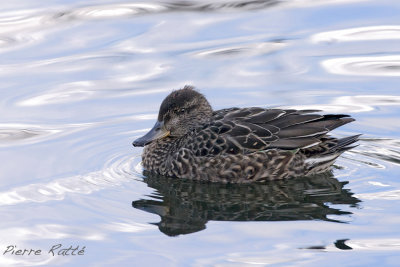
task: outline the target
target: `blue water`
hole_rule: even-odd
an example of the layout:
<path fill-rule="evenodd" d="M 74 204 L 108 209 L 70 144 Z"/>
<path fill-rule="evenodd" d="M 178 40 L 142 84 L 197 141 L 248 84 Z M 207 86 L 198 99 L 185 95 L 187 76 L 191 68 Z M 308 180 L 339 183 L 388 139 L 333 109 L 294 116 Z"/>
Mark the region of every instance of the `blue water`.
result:
<path fill-rule="evenodd" d="M 329 0 L 321 1 L 176 1 L 41 1 L 24 0 L 3 2 L 0 12 L 0 194 L 0 266 L 62 265 L 71 266 L 324 266 L 398 266 L 400 259 L 400 88 L 400 5 L 398 1 Z M 331 174 L 260 185 L 225 185 L 196 183 L 142 175 L 140 160 L 142 149 L 131 147 L 131 141 L 145 133 L 154 123 L 160 103 L 169 92 L 186 84 L 194 85 L 207 97 L 215 109 L 237 106 L 287 107 L 321 109 L 327 112 L 351 114 L 357 121 L 335 130 L 336 137 L 363 133 L 360 145 L 339 158 Z M 85 250 L 83 255 L 53 255 L 48 251 L 58 243 L 65 249 Z M 18 255 L 6 252 L 10 248 L 41 250 L 40 255 Z"/>

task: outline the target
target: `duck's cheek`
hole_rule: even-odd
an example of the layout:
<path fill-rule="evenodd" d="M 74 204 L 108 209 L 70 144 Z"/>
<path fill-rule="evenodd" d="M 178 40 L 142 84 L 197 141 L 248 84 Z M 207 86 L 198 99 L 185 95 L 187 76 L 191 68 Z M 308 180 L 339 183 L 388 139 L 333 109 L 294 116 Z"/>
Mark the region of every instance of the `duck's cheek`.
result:
<path fill-rule="evenodd" d="M 175 132 L 176 132 L 180 125 L 179 126 L 179 122 L 178 118 L 171 118 L 166 125 L 166 129 L 171 132 L 171 134 Z"/>

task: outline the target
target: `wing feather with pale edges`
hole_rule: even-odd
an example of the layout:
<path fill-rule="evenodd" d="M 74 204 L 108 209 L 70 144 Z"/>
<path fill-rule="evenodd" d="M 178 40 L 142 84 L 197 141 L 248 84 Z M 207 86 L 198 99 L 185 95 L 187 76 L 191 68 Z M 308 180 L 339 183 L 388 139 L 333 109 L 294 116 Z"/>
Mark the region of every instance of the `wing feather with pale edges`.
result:
<path fill-rule="evenodd" d="M 190 148 L 197 156 L 212 156 L 225 153 L 230 154 L 235 154 L 242 153 L 246 154 L 261 150 L 276 149 L 290 150 L 307 148 L 321 143 L 321 137 L 325 136 L 328 132 L 338 127 L 355 120 L 346 115 L 326 115 L 314 114 L 317 110 L 272 109 L 254 108 L 234 108 L 218 110 L 214 112 L 212 122 L 200 129 L 186 147 Z"/>

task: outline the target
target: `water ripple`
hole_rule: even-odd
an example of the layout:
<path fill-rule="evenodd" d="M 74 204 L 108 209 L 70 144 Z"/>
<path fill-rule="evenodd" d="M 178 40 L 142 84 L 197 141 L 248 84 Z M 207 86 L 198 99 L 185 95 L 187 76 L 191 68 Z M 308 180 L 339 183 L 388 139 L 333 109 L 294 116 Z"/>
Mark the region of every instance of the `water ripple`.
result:
<path fill-rule="evenodd" d="M 57 132 L 57 130 L 48 130 L 28 129 L 0 129 L 0 143 L 6 143 L 18 140 L 28 139 L 31 138 L 41 136 L 48 134 L 52 134 L 53 132 Z"/>
<path fill-rule="evenodd" d="M 0 37 L 0 49 L 2 49 L 4 47 L 14 46 L 14 45 L 19 42 L 14 38 L 10 37 Z"/>
<path fill-rule="evenodd" d="M 65 135 L 79 130 L 88 125 L 89 124 L 82 124 L 55 126 L 43 126 L 39 125 L 23 124 L 4 123 L 0 125 L 0 147 L 20 145 L 21 144 L 30 144 L 44 141 L 53 138 L 57 136 Z"/>
<path fill-rule="evenodd" d="M 99 54 L 79 54 L 71 56 L 58 57 L 49 59 L 45 59 L 36 61 L 30 61 L 23 64 L 24 71 L 28 70 L 32 73 L 42 73 L 44 68 L 47 73 L 60 72 L 76 72 L 88 69 L 94 69 L 105 62 L 113 65 L 110 69 L 116 68 L 131 67 L 129 66 L 121 66 L 121 62 L 126 61 L 129 55 L 123 54 L 110 54 L 103 53 Z M 21 70 L 21 64 L 17 63 L 18 64 L 6 64 L 0 65 L 1 75 L 6 76 L 13 72 Z M 143 68 L 147 70 L 150 64 L 156 69 L 157 69 L 156 63 L 148 63 L 148 61 L 140 61 Z M 137 61 L 136 64 L 140 64 Z"/>
<path fill-rule="evenodd" d="M 99 171 L 89 173 L 85 175 L 79 175 L 66 178 L 62 178 L 45 184 L 41 183 L 18 187 L 4 192 L 0 192 L 0 206 L 9 205 L 13 205 L 22 203 L 37 202 L 44 202 L 54 200 L 63 200 L 68 193 L 88 194 L 108 187 L 119 185 L 124 182 L 132 180 L 132 177 L 141 177 L 141 173 L 137 173 L 135 166 L 140 161 L 140 157 L 122 156 L 117 156 L 106 163 L 104 169 Z"/>
<path fill-rule="evenodd" d="M 375 56 L 336 58 L 326 60 L 321 62 L 322 67 L 327 71 L 334 74 L 347 75 L 374 76 L 391 76 L 395 77 L 400 76 L 400 55 L 391 55 L 387 56 Z"/>
<path fill-rule="evenodd" d="M 228 11 L 241 10 L 239 11 L 248 10 L 256 10 L 268 8 L 284 3 L 284 1 L 278 0 L 253 0 L 251 1 L 230 1 L 219 3 L 217 2 L 207 3 L 192 1 L 181 1 L 166 3 L 166 5 L 170 10 L 183 11 L 199 11 L 203 12 L 218 11 Z"/>
<path fill-rule="evenodd" d="M 18 101 L 15 105 L 22 106 L 38 106 L 58 104 L 62 104 L 97 98 L 105 98 L 109 99 L 110 97 L 115 98 L 125 96 L 131 96 L 146 95 L 160 93 L 169 92 L 170 88 L 165 87 L 161 88 L 143 89 L 145 88 L 133 88 L 130 83 L 124 81 L 134 77 L 125 76 L 120 78 L 119 80 L 91 81 L 86 81 L 72 82 L 60 85 L 55 88 L 37 95 Z"/>
<path fill-rule="evenodd" d="M 83 7 L 77 7 L 65 10 L 52 11 L 45 13 L 38 13 L 34 11 L 27 10 L 21 13 L 21 11 L 4 13 L 0 21 L 0 52 L 18 48 L 19 45 L 24 45 L 42 40 L 44 35 L 49 33 L 49 29 L 61 24 L 65 24 L 74 25 L 70 23 L 91 20 L 107 19 L 137 16 L 147 14 L 153 14 L 169 12 L 186 11 L 197 12 L 202 11 L 207 12 L 212 11 L 247 10 L 251 10 L 271 7 L 282 2 L 275 0 L 255 0 L 253 1 L 237 1 L 218 3 L 208 3 L 183 1 L 164 3 L 130 3 L 107 5 L 95 5 Z"/>
<path fill-rule="evenodd" d="M 44 39 L 44 35 L 49 34 L 49 29 L 54 28 L 60 25 L 74 25 L 72 22 L 78 23 L 83 21 L 94 20 L 99 20 L 138 16 L 149 14 L 156 14 L 172 12 L 241 12 L 251 10 L 261 10 L 277 6 L 296 7 L 300 7 L 318 5 L 337 4 L 342 1 L 334 0 L 318 1 L 318 2 L 307 0 L 290 2 L 279 0 L 254 0 L 250 1 L 226 1 L 216 2 L 190 1 L 173 1 L 165 3 L 136 3 L 104 4 L 66 9 L 58 6 L 58 10 L 54 10 L 47 12 L 39 12 L 36 10 L 22 10 L 11 12 L 4 12 L 0 18 L 0 52 L 2 52 L 32 43 L 36 43 Z M 366 0 L 342 0 L 346 2 L 357 2 Z"/>
<path fill-rule="evenodd" d="M 315 43 L 324 42 L 338 42 L 359 41 L 382 40 L 391 40 L 400 39 L 400 25 L 383 25 L 379 26 L 374 26 L 353 28 L 333 31 L 324 32 L 316 34 L 311 37 L 311 41 Z"/>
<path fill-rule="evenodd" d="M 346 242 L 347 245 L 352 248 L 358 250 L 379 250 L 383 251 L 394 250 L 400 250 L 400 239 L 396 238 L 388 238 L 386 239 L 368 239 L 350 240 Z"/>
<path fill-rule="evenodd" d="M 377 169 L 383 169 L 387 168 L 383 165 L 370 160 L 363 160 L 358 158 L 342 156 L 340 157 L 349 161 L 352 161 L 360 163 L 369 167 L 371 167 Z M 357 153 L 356 151 L 352 151 L 350 152 L 346 152 L 349 153 Z"/>
<path fill-rule="evenodd" d="M 348 153 L 352 153 L 364 156 L 364 157 L 379 160 L 396 165 L 400 165 L 400 147 L 398 144 L 399 140 L 387 139 L 376 139 L 368 141 L 368 139 L 364 140 L 362 138 L 362 143 L 359 147 L 348 152 Z"/>
<path fill-rule="evenodd" d="M 400 200 L 400 190 L 389 190 L 391 191 L 378 192 L 368 193 L 364 193 L 356 194 L 356 198 L 357 197 L 361 199 L 376 200 L 374 199 L 387 200 Z"/>
<path fill-rule="evenodd" d="M 280 41 L 276 41 L 274 42 L 263 42 L 247 44 L 220 48 L 214 49 L 210 49 L 196 52 L 193 56 L 202 57 L 213 57 L 217 56 L 224 57 L 230 57 L 233 55 L 243 55 L 250 56 L 271 53 L 282 49 L 288 45 Z"/>
<path fill-rule="evenodd" d="M 349 113 L 370 112 L 375 110 L 381 106 L 400 106 L 400 96 L 394 95 L 372 95 L 362 95 L 344 96 L 340 96 L 333 99 L 330 103 L 324 104 L 318 104 L 295 106 L 297 105 L 285 106 L 279 106 L 282 108 L 309 109 L 322 110 L 326 112 L 344 112 Z M 391 124 L 391 121 L 387 122 Z M 380 122 L 383 123 L 383 121 Z"/>
<path fill-rule="evenodd" d="M 166 7 L 160 4 L 156 3 L 130 3 L 126 4 L 103 5 L 86 7 L 80 8 L 67 12 L 61 12 L 55 15 L 55 19 L 65 18 L 70 19 L 99 19 L 117 17 L 138 15 L 150 13 L 156 13 L 166 11 Z"/>

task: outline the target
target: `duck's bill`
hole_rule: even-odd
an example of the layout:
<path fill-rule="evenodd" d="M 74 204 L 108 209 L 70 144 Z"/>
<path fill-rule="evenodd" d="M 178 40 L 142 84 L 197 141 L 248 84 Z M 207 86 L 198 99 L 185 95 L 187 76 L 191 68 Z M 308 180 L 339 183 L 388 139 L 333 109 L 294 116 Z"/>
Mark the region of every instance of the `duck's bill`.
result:
<path fill-rule="evenodd" d="M 137 139 L 132 143 L 135 147 L 139 146 L 141 147 L 146 145 L 150 143 L 155 140 L 159 139 L 164 138 L 170 135 L 170 132 L 165 129 L 164 124 L 163 122 L 157 121 L 153 128 L 145 135 L 144 136 Z"/>

